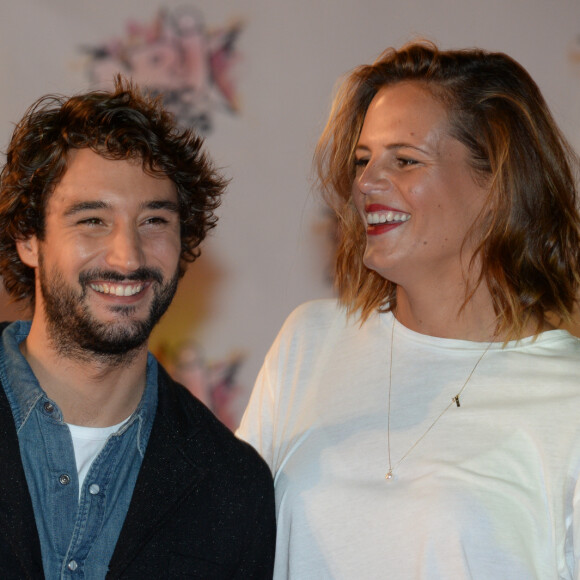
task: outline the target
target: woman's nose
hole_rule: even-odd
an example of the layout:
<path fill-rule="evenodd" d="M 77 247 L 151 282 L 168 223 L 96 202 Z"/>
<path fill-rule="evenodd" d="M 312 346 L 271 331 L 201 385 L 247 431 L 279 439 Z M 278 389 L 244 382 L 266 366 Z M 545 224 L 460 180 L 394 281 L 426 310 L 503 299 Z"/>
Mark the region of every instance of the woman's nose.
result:
<path fill-rule="evenodd" d="M 365 194 L 380 193 L 388 190 L 393 186 L 387 171 L 377 162 L 370 162 L 365 165 L 355 179 L 356 184 L 361 193 Z"/>

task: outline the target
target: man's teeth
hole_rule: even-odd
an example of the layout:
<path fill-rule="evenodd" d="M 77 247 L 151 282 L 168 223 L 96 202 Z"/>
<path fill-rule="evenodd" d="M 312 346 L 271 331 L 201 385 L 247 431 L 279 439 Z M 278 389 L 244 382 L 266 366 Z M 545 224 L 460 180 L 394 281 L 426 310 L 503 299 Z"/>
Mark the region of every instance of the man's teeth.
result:
<path fill-rule="evenodd" d="M 409 214 L 392 211 L 385 212 L 387 213 L 382 212 L 368 213 L 367 216 L 367 224 L 372 225 L 395 222 L 405 222 L 409 220 L 411 216 Z"/>
<path fill-rule="evenodd" d="M 118 296 L 131 296 L 136 294 L 142 291 L 144 284 L 142 283 L 131 285 L 112 284 L 108 283 L 104 283 L 100 284 L 90 284 L 90 287 L 94 290 L 98 292 L 106 294 L 110 294 Z"/>

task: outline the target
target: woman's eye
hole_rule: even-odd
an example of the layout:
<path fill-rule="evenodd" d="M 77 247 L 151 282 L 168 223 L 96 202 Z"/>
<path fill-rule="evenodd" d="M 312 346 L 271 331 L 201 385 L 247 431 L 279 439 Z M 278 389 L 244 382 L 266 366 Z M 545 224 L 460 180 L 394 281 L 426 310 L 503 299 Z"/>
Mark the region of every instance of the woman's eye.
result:
<path fill-rule="evenodd" d="M 415 165 L 419 162 L 414 159 L 405 157 L 397 157 L 396 160 L 396 164 L 400 167 L 406 167 L 410 166 Z"/>
<path fill-rule="evenodd" d="M 365 167 L 368 163 L 368 159 L 364 158 L 358 158 L 360 159 L 355 159 L 354 163 L 355 167 Z"/>

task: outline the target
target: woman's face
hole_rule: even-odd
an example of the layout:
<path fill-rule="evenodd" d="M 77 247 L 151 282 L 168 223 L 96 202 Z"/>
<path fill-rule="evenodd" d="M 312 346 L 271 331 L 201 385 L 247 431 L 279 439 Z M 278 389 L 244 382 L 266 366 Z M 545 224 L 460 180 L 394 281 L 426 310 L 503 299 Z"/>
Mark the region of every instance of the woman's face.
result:
<path fill-rule="evenodd" d="M 464 267 L 472 256 L 473 246 L 468 240 L 463 247 L 463 261 L 461 257 L 462 245 L 470 228 L 482 209 L 488 193 L 486 188 L 476 183 L 469 165 L 467 148 L 448 133 L 450 127 L 446 109 L 419 83 L 403 82 L 382 88 L 373 99 L 367 112 L 355 153 L 356 173 L 352 188 L 353 200 L 367 231 L 367 243 L 364 259 L 365 265 L 387 279 L 403 286 L 416 282 L 428 284 L 463 280 Z"/>

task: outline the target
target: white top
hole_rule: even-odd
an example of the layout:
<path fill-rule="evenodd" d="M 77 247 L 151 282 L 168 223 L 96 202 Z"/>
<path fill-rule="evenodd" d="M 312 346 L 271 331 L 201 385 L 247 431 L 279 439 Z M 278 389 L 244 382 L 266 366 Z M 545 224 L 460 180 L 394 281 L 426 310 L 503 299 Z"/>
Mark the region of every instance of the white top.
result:
<path fill-rule="evenodd" d="M 578 482 L 580 469 L 580 340 L 561 330 L 547 331 L 537 338 L 490 346 L 463 393 L 459 409 L 454 403 L 394 471 L 394 480 L 388 481 L 387 415 L 392 314 L 375 315 L 362 326 L 354 317 L 349 320 L 333 300 L 305 303 L 289 317 L 267 356 L 238 433 L 257 448 L 269 464 L 275 477 L 278 529 L 275 578 L 316 579 L 534 579 L 580 578 L 580 527 Z M 397 324 L 394 337 L 391 407 L 391 454 L 395 466 L 455 397 L 488 344 L 424 336 Z"/>
<path fill-rule="evenodd" d="M 104 447 L 110 435 L 118 431 L 128 420 L 128 418 L 116 425 L 105 427 L 90 427 L 67 424 L 70 430 L 74 451 L 79 483 L 79 499 L 84 481 L 94 460 Z"/>

